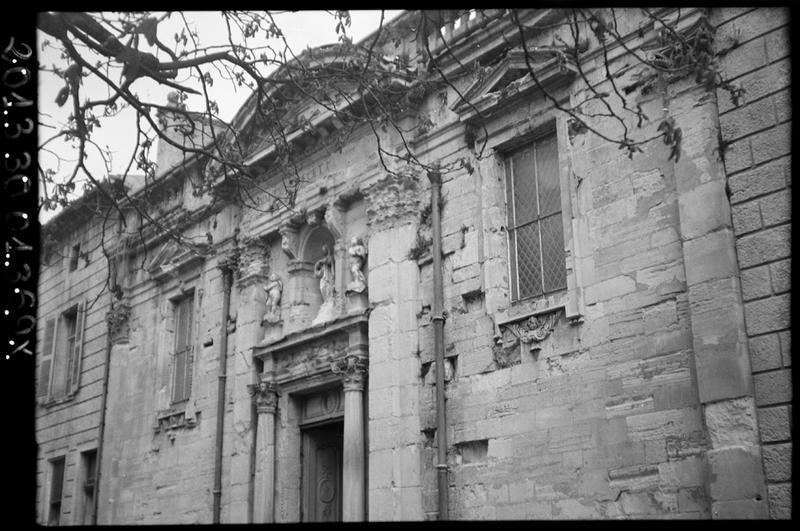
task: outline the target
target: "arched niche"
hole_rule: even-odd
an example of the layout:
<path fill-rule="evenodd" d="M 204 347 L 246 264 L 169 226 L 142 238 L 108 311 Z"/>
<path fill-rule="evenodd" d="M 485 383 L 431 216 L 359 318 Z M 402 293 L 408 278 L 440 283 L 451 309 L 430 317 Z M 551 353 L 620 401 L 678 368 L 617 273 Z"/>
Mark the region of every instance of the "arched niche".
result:
<path fill-rule="evenodd" d="M 300 247 L 300 260 L 314 264 L 318 260 L 323 257 L 323 246 L 326 245 L 333 251 L 335 239 L 331 231 L 325 225 L 317 225 L 319 226 L 310 227 L 303 236 Z"/>
<path fill-rule="evenodd" d="M 298 288 L 299 296 L 297 302 L 303 308 L 297 308 L 296 317 L 306 325 L 317 316 L 324 302 L 320 287 L 320 278 L 315 275 L 315 264 L 326 255 L 324 249 L 327 245 L 333 260 L 335 238 L 332 232 L 324 225 L 307 225 L 301 233 L 299 238 L 298 253 L 294 268 L 294 280 Z M 339 273 L 333 266 L 331 273 Z"/>

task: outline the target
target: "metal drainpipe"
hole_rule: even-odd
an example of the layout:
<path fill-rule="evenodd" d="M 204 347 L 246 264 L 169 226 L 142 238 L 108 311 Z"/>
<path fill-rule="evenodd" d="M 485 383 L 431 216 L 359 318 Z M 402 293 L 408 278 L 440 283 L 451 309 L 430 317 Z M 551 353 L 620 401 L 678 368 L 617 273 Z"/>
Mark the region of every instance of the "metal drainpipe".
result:
<path fill-rule="evenodd" d="M 220 330 L 220 343 L 217 412 L 214 472 L 213 505 L 213 524 L 220 524 L 222 484 L 222 459 L 225 401 L 227 358 L 228 317 L 230 308 L 230 299 L 232 283 L 232 272 L 230 268 L 222 266 L 223 293 L 222 320 Z"/>
<path fill-rule="evenodd" d="M 438 520 L 449 520 L 448 499 L 448 478 L 446 420 L 444 378 L 444 349 L 443 334 L 444 330 L 443 299 L 443 279 L 441 257 L 442 253 L 441 242 L 441 223 L 439 206 L 441 191 L 441 175 L 437 172 L 428 172 L 428 177 L 431 183 L 433 270 L 434 292 L 432 320 L 434 324 L 434 340 L 436 371 L 437 437 L 438 441 L 437 446 L 438 511 Z"/>
<path fill-rule="evenodd" d="M 107 327 L 107 335 L 102 390 L 100 411 L 101 413 L 97 446 L 97 451 L 94 476 L 95 488 L 93 503 L 93 513 L 91 525 L 97 526 L 98 521 L 98 513 L 100 493 L 101 466 L 103 453 L 105 422 L 106 416 L 109 374 L 110 374 L 110 360 L 112 348 L 111 328 L 110 323 Z M 113 293 L 111 296 L 113 301 Z"/>

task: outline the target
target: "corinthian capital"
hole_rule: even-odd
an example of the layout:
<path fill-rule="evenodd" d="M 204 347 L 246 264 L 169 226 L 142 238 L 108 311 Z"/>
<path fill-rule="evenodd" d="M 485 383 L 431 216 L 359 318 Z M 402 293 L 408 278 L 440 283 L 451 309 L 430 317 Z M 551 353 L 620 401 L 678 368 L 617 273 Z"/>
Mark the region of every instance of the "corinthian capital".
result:
<path fill-rule="evenodd" d="M 251 278 L 265 276 L 269 265 L 270 249 L 266 241 L 259 237 L 245 238 L 240 248 L 237 266 L 240 284 Z"/>
<path fill-rule="evenodd" d="M 277 386 L 275 383 L 263 380 L 255 384 L 249 386 L 255 402 L 256 404 L 257 413 L 276 413 L 278 399 Z"/>
<path fill-rule="evenodd" d="M 419 214 L 419 170 L 411 166 L 406 166 L 387 174 L 376 182 L 366 188 L 365 193 L 368 199 L 367 207 L 368 223 L 375 230 L 383 230 L 395 225 L 400 225 L 413 222 Z"/>
<path fill-rule="evenodd" d="M 343 378 L 344 390 L 363 390 L 367 372 L 368 360 L 367 356 L 356 354 L 349 354 L 336 360 L 331 363 L 331 370 L 336 374 L 340 374 Z"/>

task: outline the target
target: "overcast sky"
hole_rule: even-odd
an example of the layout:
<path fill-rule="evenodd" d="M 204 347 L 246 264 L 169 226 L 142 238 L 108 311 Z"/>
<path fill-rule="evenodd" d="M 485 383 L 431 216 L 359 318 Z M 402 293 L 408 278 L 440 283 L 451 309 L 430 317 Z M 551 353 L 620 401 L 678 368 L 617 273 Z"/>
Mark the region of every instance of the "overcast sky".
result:
<path fill-rule="evenodd" d="M 97 150 L 93 147 L 88 153 L 87 165 L 96 178 L 104 178 L 108 173 L 115 174 L 122 173 L 127 166 L 135 145 L 136 132 L 135 115 L 132 110 L 126 110 L 114 117 L 101 118 L 101 128 L 93 133 L 93 140 L 103 149 L 109 149 L 112 153 L 110 173 Z M 301 11 L 276 15 L 276 21 L 293 52 L 298 55 L 304 48 L 337 42 L 336 19 L 329 13 L 322 11 Z M 63 79 L 50 73 L 40 73 L 38 99 L 40 118 L 39 145 L 58 130 L 47 125 L 56 125 L 60 129 L 70 115 L 71 107 L 69 103 L 59 108 L 55 103 L 56 94 L 64 85 Z M 66 178 L 74 166 L 77 155 L 77 143 L 55 141 L 39 152 L 39 162 L 42 167 L 55 169 L 58 175 Z M 201 45 L 224 44 L 227 32 L 219 12 L 201 11 L 183 13 L 196 28 Z M 231 120 L 251 92 L 247 87 L 234 87 L 231 82 L 218 79 L 214 84 L 210 98 L 217 101 L 222 119 Z M 381 20 L 381 10 L 355 10 L 351 12 L 352 24 L 347 31 L 356 43 L 376 30 Z M 132 86 L 141 100 L 165 104 L 167 95 L 172 89 L 160 86 L 149 80 L 139 79 Z M 41 42 L 49 37 L 40 33 L 38 42 L 39 62 L 47 68 L 54 64 L 63 69 L 68 65 L 50 48 L 42 50 Z M 90 77 L 84 79 L 81 99 L 106 97 L 109 91 L 103 83 Z M 165 23 L 159 26 L 158 39 L 166 43 L 173 42 L 174 29 Z M 186 102 L 189 110 L 200 110 L 205 106 L 201 96 L 191 96 Z M 384 14 L 384 23 L 396 17 L 401 11 L 388 9 Z M 54 213 L 43 213 L 39 221 L 47 221 Z M 85 177 L 78 183 L 77 192 L 82 190 Z M 118 82 L 118 72 L 110 78 Z M 163 52 L 158 59 L 167 59 Z M 56 153 L 63 161 L 59 165 Z"/>

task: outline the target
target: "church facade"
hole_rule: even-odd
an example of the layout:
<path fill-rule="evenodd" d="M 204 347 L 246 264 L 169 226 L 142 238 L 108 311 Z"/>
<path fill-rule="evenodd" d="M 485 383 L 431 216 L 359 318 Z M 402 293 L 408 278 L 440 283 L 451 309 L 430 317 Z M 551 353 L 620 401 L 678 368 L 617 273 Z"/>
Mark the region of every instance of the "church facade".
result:
<path fill-rule="evenodd" d="M 184 246 L 131 214 L 124 224 L 84 213 L 103 200 L 89 193 L 47 225 L 41 272 L 37 365 L 38 521 L 43 524 L 149 524 L 456 519 L 784 518 L 791 516 L 791 367 L 789 322 L 790 194 L 788 10 L 715 8 L 661 12 L 688 38 L 711 26 L 721 75 L 745 88 L 746 99 L 735 106 L 723 90 L 710 94 L 690 77 L 645 90 L 618 46 L 607 59 L 590 43 L 579 72 L 571 63 L 546 58 L 531 64 L 532 51 L 551 45 L 554 30 L 543 29 L 520 41 L 517 27 L 502 10 L 453 12 L 428 36 L 417 33 L 419 12 L 407 12 L 390 23 L 401 44 L 382 43 L 386 65 L 402 55 L 432 55 L 452 83 L 424 94 L 400 126 L 426 124 L 408 143 L 418 163 L 383 154 L 400 153 L 405 137 L 364 126 L 334 150 L 324 140 L 337 132 L 336 118 L 311 105 L 299 108 L 307 126 L 291 133 L 301 181 L 290 209 L 269 192 L 284 184 L 270 167 L 275 148 L 268 142 L 254 142 L 246 160 L 263 168 L 263 181 L 252 196 L 261 209 L 242 208 L 219 191 L 196 195 L 190 185 L 204 166 L 161 147 L 158 180 L 147 188 L 153 217 L 194 245 Z M 683 131 L 679 158 L 659 140 L 631 156 L 559 111 L 589 97 L 584 75 L 594 83 L 617 71 L 628 98 L 651 118 L 642 129 L 657 135 L 658 117 L 668 110 Z M 651 50 L 660 29 L 639 10 L 621 10 L 617 28 L 629 48 Z M 547 9 L 518 11 L 523 25 L 556 28 L 567 12 Z M 252 99 L 233 121 L 244 130 L 252 126 Z M 405 61 L 391 67 L 417 76 L 421 61 Z M 481 75 L 465 75 L 463 65 L 481 64 Z"/>

